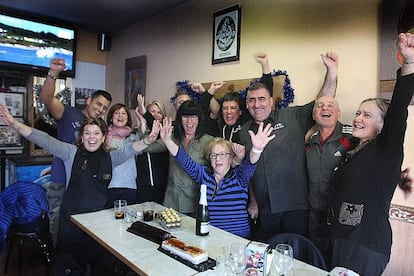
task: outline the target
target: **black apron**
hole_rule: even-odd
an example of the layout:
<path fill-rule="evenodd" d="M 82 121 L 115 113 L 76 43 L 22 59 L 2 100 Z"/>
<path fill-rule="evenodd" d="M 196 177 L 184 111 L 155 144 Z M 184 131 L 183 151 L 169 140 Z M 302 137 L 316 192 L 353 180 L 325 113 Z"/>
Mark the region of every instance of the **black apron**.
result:
<path fill-rule="evenodd" d="M 82 244 L 85 239 L 87 239 L 87 235 L 78 227 L 71 222 L 70 215 L 91 212 L 101 210 L 109 206 L 107 202 L 107 188 L 111 179 L 112 174 L 112 170 L 110 154 L 101 148 L 95 152 L 89 152 L 78 149 L 73 162 L 71 175 L 68 186 L 64 194 L 60 212 L 58 239 L 58 249 L 64 251 L 70 250 L 70 248 L 74 249 L 75 244 Z"/>

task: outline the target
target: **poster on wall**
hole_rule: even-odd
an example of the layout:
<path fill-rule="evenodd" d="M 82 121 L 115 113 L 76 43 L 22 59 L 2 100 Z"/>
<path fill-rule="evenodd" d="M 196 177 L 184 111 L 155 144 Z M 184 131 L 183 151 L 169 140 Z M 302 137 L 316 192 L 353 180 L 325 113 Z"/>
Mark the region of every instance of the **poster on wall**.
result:
<path fill-rule="evenodd" d="M 142 55 L 137 57 L 126 59 L 125 64 L 125 105 L 130 109 L 135 109 L 137 105 L 137 95 L 140 94 L 145 96 L 146 84 L 146 56 Z"/>
<path fill-rule="evenodd" d="M 97 89 L 85 88 L 75 87 L 75 107 L 80 110 L 83 110 L 87 105 L 87 100 L 88 98 L 92 97 L 92 95 L 96 90 Z"/>
<path fill-rule="evenodd" d="M 212 64 L 215 64 L 239 60 L 240 54 L 240 38 L 241 16 L 241 5 L 236 5 L 214 13 L 213 18 L 213 31 L 212 38 L 213 36 L 212 46 L 213 44 L 212 51 L 213 49 L 212 58 Z"/>

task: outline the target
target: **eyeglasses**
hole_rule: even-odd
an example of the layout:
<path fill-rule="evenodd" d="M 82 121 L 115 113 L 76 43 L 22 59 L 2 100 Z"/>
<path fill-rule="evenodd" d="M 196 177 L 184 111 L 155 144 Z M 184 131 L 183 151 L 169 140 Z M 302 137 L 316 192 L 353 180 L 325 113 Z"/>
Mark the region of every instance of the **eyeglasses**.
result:
<path fill-rule="evenodd" d="M 229 156 L 231 154 L 228 152 L 222 152 L 217 154 L 215 153 L 211 153 L 209 156 L 211 160 L 214 160 L 223 159 Z"/>

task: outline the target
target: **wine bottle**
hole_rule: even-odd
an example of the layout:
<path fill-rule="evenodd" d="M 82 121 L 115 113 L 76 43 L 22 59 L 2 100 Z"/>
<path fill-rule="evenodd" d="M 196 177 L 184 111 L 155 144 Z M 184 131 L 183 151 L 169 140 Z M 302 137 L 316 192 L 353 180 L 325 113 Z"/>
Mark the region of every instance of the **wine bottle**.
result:
<path fill-rule="evenodd" d="M 199 204 L 196 217 L 196 235 L 203 236 L 209 235 L 209 231 L 210 221 L 208 208 L 207 201 L 207 186 L 203 183 L 200 188 L 200 197 Z"/>

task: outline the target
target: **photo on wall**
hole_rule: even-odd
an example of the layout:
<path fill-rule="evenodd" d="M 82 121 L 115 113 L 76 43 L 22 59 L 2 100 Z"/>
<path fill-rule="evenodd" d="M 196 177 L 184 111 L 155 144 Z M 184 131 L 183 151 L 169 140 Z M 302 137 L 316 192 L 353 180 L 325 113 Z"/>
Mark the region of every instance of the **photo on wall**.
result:
<path fill-rule="evenodd" d="M 137 105 L 137 95 L 140 94 L 145 96 L 146 84 L 146 56 L 142 55 L 137 57 L 126 59 L 125 64 L 125 105 L 130 109 L 135 109 Z"/>

